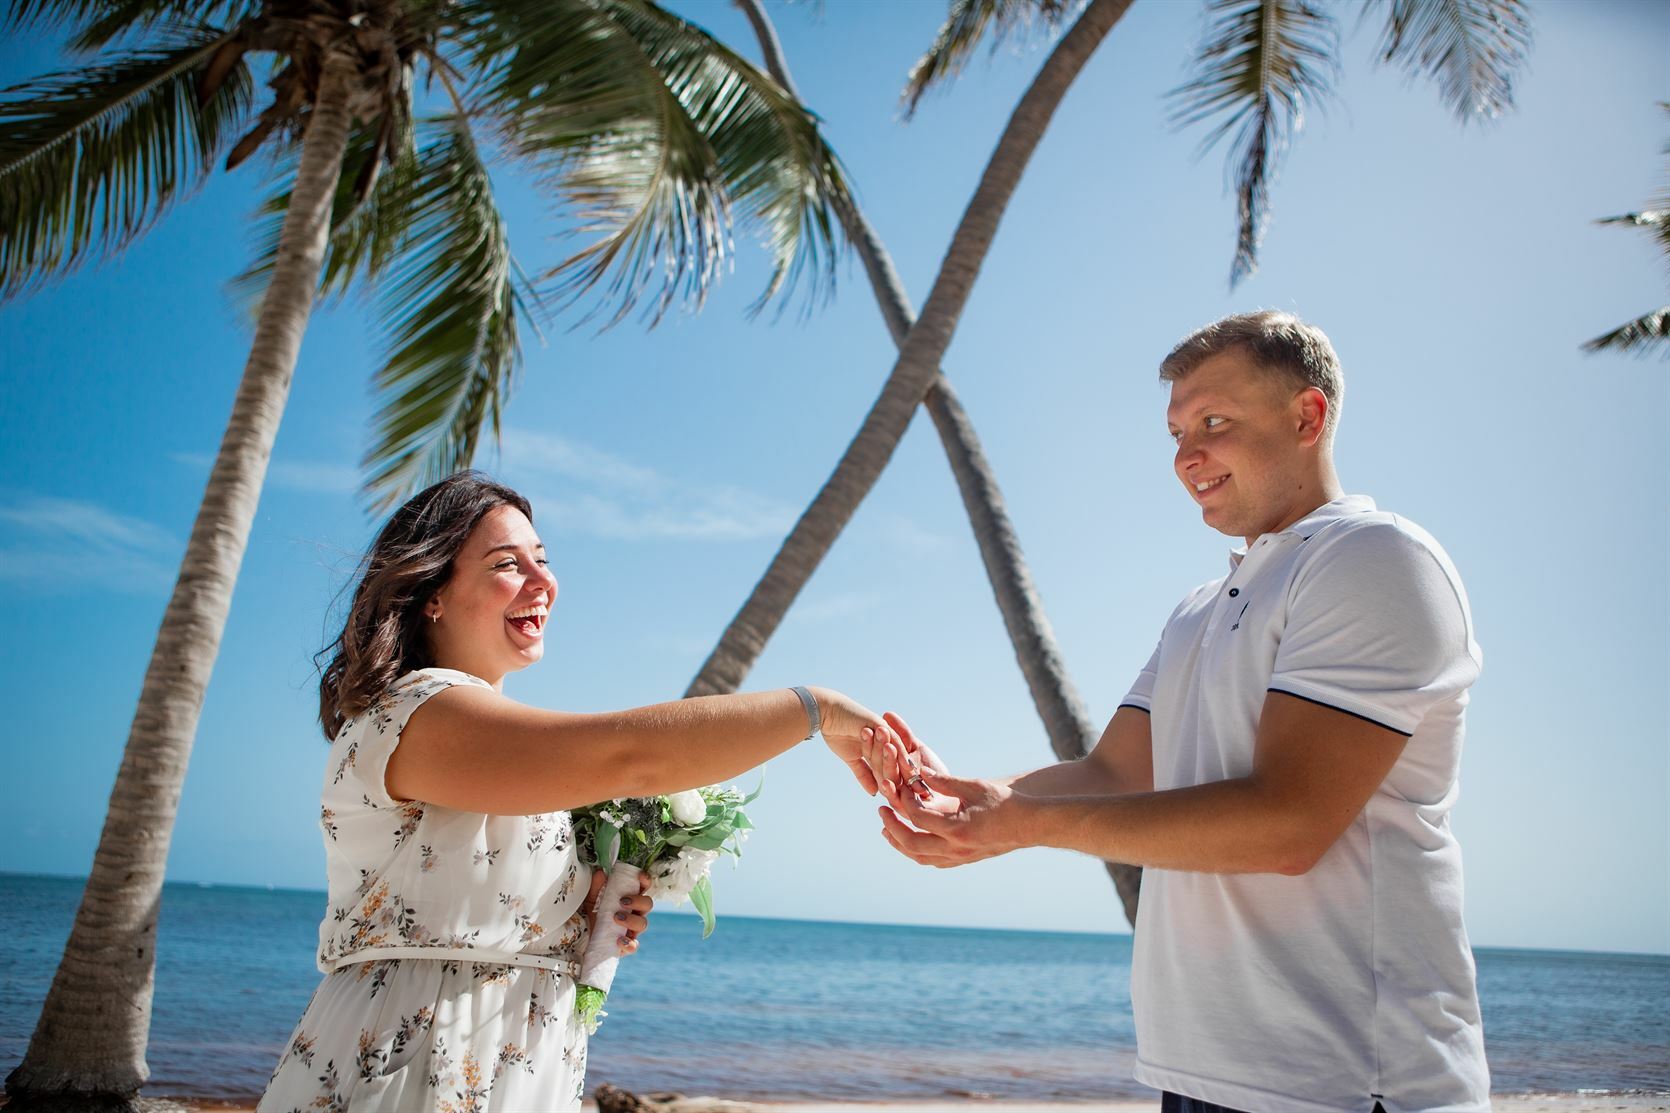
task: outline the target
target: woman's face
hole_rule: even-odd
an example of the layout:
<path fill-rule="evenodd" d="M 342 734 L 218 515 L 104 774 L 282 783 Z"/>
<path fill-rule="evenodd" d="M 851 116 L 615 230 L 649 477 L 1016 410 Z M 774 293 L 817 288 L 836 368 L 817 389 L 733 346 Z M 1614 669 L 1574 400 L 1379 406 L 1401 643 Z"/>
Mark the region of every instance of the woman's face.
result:
<path fill-rule="evenodd" d="M 466 672 L 498 687 L 505 674 L 527 667 L 541 658 L 546 622 L 557 593 L 557 582 L 547 568 L 544 547 L 527 517 L 514 507 L 500 506 L 483 516 L 454 560 L 452 576 L 427 605 L 425 615 L 432 620 L 428 628 L 437 666 Z"/>

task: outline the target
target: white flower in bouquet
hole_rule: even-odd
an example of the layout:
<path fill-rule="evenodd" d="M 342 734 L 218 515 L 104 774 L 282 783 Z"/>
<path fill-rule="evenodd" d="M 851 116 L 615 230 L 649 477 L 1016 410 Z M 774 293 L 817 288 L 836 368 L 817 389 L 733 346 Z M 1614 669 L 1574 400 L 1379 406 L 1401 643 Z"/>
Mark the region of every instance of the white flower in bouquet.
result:
<path fill-rule="evenodd" d="M 690 827 L 701 823 L 707 817 L 707 804 L 699 790 L 687 790 L 672 794 L 668 797 L 668 801 L 673 821 L 681 826 Z"/>
<path fill-rule="evenodd" d="M 675 907 L 684 903 L 698 882 L 708 876 L 712 865 L 721 855 L 718 850 L 702 850 L 685 847 L 680 849 L 676 857 L 655 862 L 648 870 L 652 880 L 647 892 L 651 899 L 660 902 L 670 900 Z"/>

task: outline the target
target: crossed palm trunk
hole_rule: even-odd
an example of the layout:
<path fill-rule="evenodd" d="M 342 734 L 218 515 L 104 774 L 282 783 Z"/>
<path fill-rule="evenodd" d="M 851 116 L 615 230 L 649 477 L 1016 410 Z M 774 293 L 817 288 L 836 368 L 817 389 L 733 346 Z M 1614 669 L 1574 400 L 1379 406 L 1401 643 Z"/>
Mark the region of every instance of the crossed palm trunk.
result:
<path fill-rule="evenodd" d="M 1008 201 L 1050 119 L 1080 69 L 1132 0 L 1094 0 L 1054 49 L 1012 115 L 952 241 L 920 318 L 913 314 L 895 267 L 876 233 L 849 196 L 836 201 L 836 211 L 869 276 L 872 289 L 900 354 L 880 395 L 830 477 L 799 521 L 687 690 L 687 696 L 735 691 L 806 583 L 876 481 L 902 439 L 918 402 L 927 407 L 950 463 L 1016 657 L 1057 758 L 1081 759 L 1099 736 L 1069 676 L 994 475 L 967 414 L 939 366 Z M 798 101 L 799 97 L 773 26 L 757 0 L 735 0 L 755 30 L 769 73 Z M 1141 870 L 1132 865 L 1106 862 L 1129 923 L 1135 925 Z"/>
<path fill-rule="evenodd" d="M 348 141 L 356 61 L 340 49 L 327 54 L 273 271 L 234 405 L 152 654 L 82 902 L 26 1055 L 6 1079 L 7 1110 L 129 1107 L 147 1076 L 145 1054 L 151 1008 L 156 932 L 172 826 L 198 720 L 320 277 L 332 206 Z"/>

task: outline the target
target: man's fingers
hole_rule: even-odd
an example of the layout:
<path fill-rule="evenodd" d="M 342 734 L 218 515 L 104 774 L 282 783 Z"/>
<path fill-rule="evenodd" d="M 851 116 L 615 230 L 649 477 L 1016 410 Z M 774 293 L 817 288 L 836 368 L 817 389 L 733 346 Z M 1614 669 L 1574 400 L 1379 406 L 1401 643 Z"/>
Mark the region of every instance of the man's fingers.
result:
<path fill-rule="evenodd" d="M 962 861 L 946 855 L 927 853 L 905 847 L 894 836 L 890 831 L 884 828 L 882 832 L 884 839 L 897 851 L 919 864 L 936 868 L 949 868 L 963 863 Z"/>
<path fill-rule="evenodd" d="M 935 855 L 943 855 L 949 852 L 951 848 L 941 836 L 925 828 L 921 830 L 914 829 L 908 824 L 892 808 L 880 808 L 879 811 L 886 829 L 899 839 L 902 848 L 906 847 Z M 908 801 L 908 797 L 901 798 Z"/>
<path fill-rule="evenodd" d="M 942 797 L 950 811 L 930 807 L 928 802 L 909 793 L 901 793 L 894 803 L 914 826 L 922 831 L 942 837 L 948 834 L 955 824 L 949 815 L 955 812 L 954 801 L 946 797 Z"/>
<path fill-rule="evenodd" d="M 921 774 L 925 783 L 933 790 L 943 795 L 955 797 L 964 801 L 980 798 L 983 794 L 978 780 L 956 777 L 949 774 L 931 769 L 924 769 Z"/>

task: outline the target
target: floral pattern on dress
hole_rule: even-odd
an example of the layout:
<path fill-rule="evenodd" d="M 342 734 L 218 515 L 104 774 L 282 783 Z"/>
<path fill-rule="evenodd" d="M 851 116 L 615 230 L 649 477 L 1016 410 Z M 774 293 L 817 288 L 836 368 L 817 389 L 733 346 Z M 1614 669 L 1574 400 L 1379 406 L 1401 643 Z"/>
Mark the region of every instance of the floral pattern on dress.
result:
<path fill-rule="evenodd" d="M 569 815 L 563 812 L 526 816 L 489 816 L 391 797 L 381 779 L 409 715 L 430 696 L 455 684 L 482 684 L 462 673 L 427 668 L 404 676 L 367 710 L 343 724 L 326 760 L 319 823 L 327 859 L 328 897 L 317 958 L 326 974 L 285 1048 L 258 1109 L 266 1113 L 426 1109 L 459 1113 L 578 1109 L 584 1086 L 587 1035 L 574 1018 L 574 982 L 562 971 L 491 960 L 488 955 L 524 953 L 577 963 L 587 927 L 578 907 L 590 875 L 578 862 Z M 433 947 L 436 958 L 375 958 L 382 947 Z"/>

